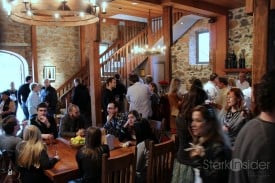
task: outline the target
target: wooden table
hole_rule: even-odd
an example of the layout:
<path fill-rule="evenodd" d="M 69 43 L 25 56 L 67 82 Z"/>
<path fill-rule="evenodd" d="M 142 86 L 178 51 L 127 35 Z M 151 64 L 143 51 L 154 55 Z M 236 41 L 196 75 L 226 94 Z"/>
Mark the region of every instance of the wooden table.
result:
<path fill-rule="evenodd" d="M 48 153 L 50 157 L 54 156 L 55 154 L 55 148 L 58 152 L 58 156 L 59 154 L 60 159 L 52 169 L 46 170 L 45 169 L 45 174 L 55 183 L 66 183 L 70 180 L 75 179 L 79 177 L 78 172 L 78 167 L 75 156 L 76 156 L 77 149 L 71 147 L 69 141 L 65 139 L 61 138 L 56 139 L 56 144 L 50 145 L 48 145 Z M 114 157 L 119 155 L 133 151 L 133 147 L 120 147 L 120 144 L 118 140 L 115 140 L 115 149 L 111 151 L 110 152 L 110 157 Z"/>

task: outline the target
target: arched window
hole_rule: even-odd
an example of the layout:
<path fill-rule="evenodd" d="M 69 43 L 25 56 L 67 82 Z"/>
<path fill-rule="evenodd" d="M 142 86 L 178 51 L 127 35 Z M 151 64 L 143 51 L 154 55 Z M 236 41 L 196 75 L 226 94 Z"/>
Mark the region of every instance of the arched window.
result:
<path fill-rule="evenodd" d="M 1 92 L 10 88 L 10 84 L 12 80 L 15 84 L 15 88 L 16 86 L 17 90 L 19 86 L 25 82 L 25 77 L 29 74 L 28 69 L 28 65 L 25 59 L 20 55 L 16 53 L 4 50 L 0 50 L 0 92 Z"/>

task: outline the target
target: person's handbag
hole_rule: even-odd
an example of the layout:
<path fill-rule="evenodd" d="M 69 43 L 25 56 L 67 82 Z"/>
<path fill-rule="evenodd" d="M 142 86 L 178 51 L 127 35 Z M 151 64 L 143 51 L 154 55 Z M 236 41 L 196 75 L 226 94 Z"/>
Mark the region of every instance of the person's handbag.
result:
<path fill-rule="evenodd" d="M 0 182 L 3 183 L 20 183 L 20 173 L 16 170 L 14 165 L 7 151 L 0 151 Z"/>

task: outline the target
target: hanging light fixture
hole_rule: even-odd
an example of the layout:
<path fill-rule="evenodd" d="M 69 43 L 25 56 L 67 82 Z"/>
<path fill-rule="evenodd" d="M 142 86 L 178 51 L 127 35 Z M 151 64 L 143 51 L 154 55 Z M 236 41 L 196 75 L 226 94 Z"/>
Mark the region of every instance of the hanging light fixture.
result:
<path fill-rule="evenodd" d="M 164 55 L 165 53 L 166 48 L 165 46 L 161 46 L 161 44 L 157 44 L 157 46 L 155 46 L 149 47 L 146 43 L 145 45 L 133 46 L 135 47 L 131 50 L 131 54 L 133 55 L 140 56 L 149 56 L 160 55 Z M 151 16 L 150 11 L 151 11 L 149 8 L 149 15 L 147 23 L 148 21 L 148 29 L 151 29 L 151 25 L 150 20 L 151 22 Z M 147 40 L 146 41 L 147 43 Z"/>
<path fill-rule="evenodd" d="M 17 5 L 13 7 L 10 15 L 10 19 L 17 22 L 30 25 L 53 26 L 78 26 L 90 24 L 94 23 L 99 21 L 99 15 L 106 13 L 107 1 L 95 0 L 83 0 L 79 2 L 75 2 L 75 0 L 71 0 L 69 3 L 67 0 L 32 0 L 34 1 L 28 0 L 24 0 Z"/>
<path fill-rule="evenodd" d="M 165 54 L 166 47 L 164 46 L 148 47 L 150 46 L 146 45 L 142 47 L 136 46 L 131 50 L 131 53 L 134 55 L 146 56 L 163 55 Z"/>

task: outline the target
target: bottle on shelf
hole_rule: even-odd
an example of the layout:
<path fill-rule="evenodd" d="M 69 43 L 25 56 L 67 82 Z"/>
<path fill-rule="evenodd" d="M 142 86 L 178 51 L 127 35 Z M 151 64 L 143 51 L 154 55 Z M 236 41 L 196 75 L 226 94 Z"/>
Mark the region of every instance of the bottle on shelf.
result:
<path fill-rule="evenodd" d="M 245 63 L 245 52 L 244 48 L 241 52 L 239 60 L 239 68 L 244 69 L 246 68 Z"/>
<path fill-rule="evenodd" d="M 233 51 L 231 55 L 231 68 L 237 68 L 237 58 L 235 53 L 233 49 Z"/>
<path fill-rule="evenodd" d="M 230 65 L 229 62 L 230 64 L 229 60 L 230 62 L 229 56 L 230 58 L 230 54 L 228 53 L 225 59 L 224 64 L 226 65 L 224 65 L 226 69 L 229 69 L 230 67 Z"/>

